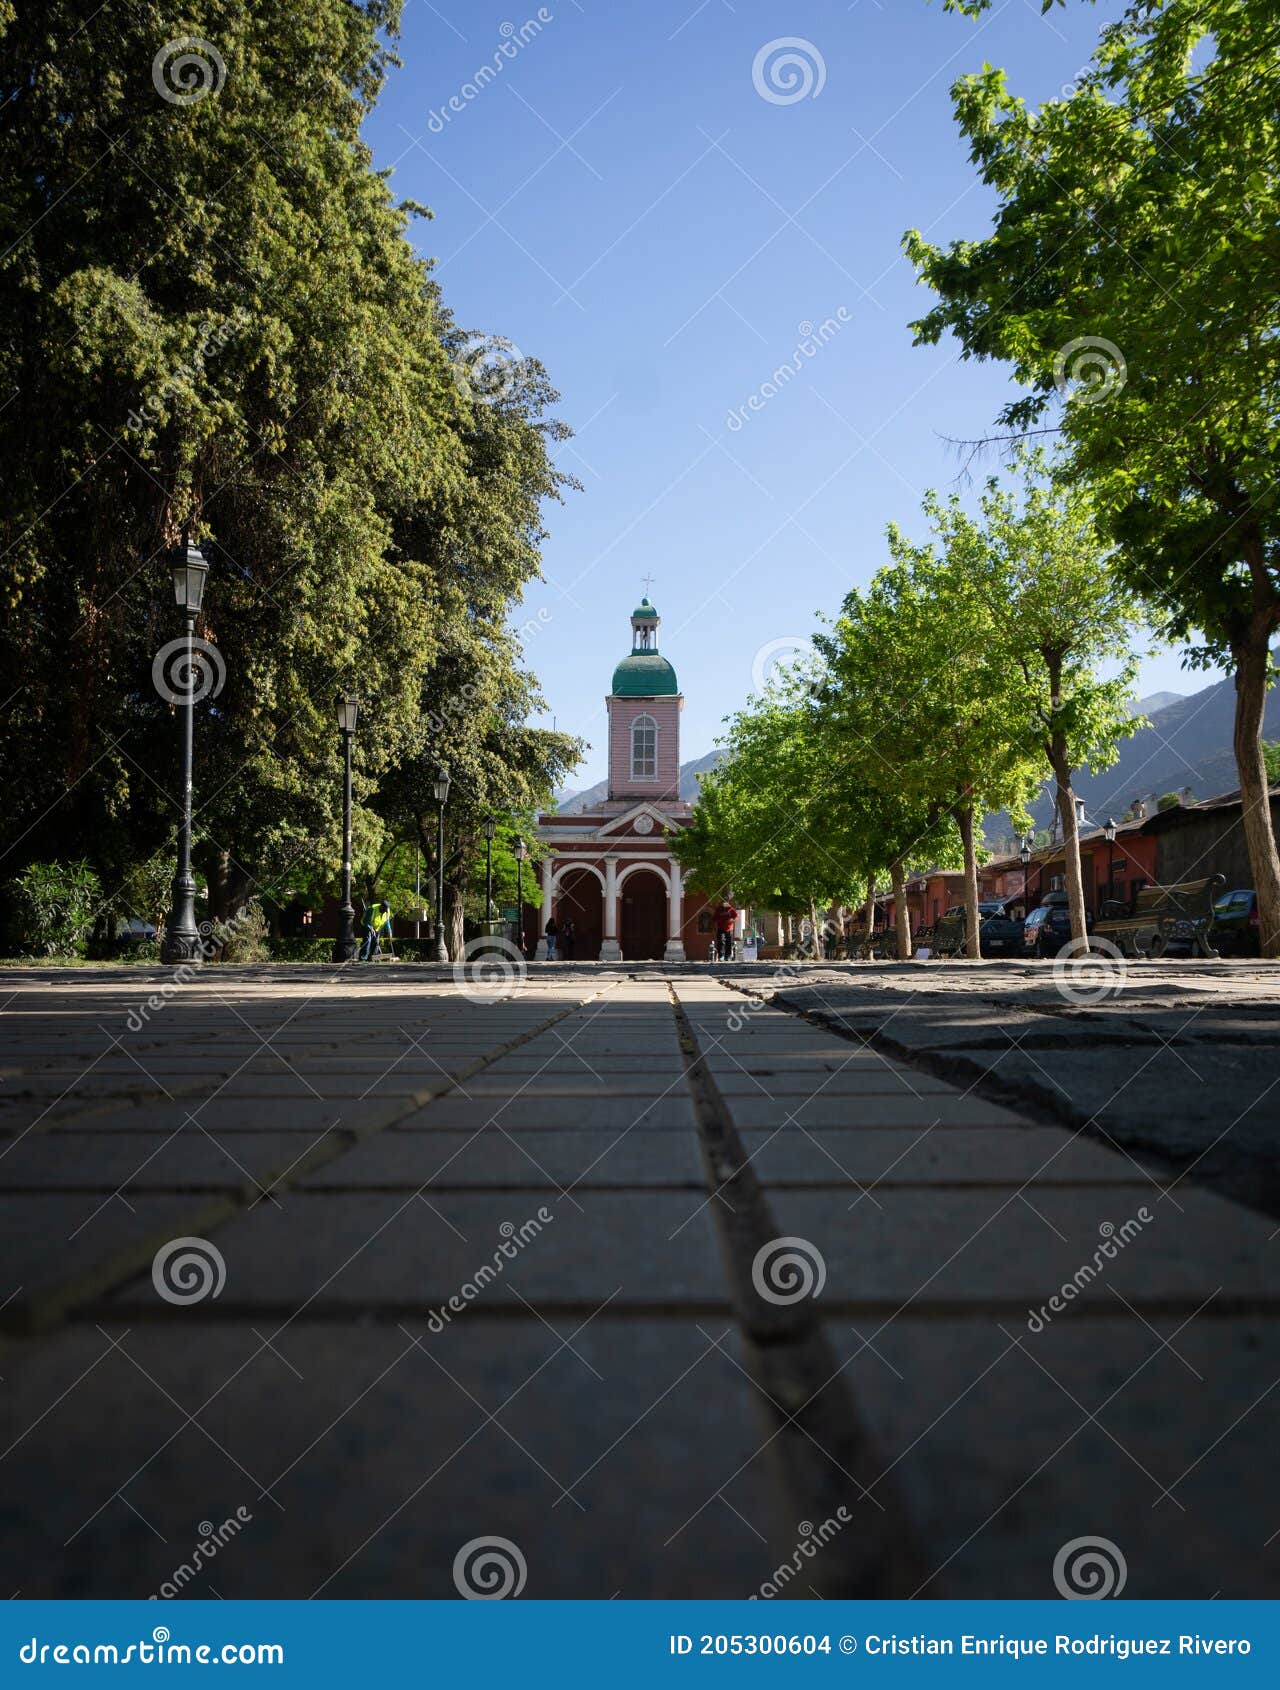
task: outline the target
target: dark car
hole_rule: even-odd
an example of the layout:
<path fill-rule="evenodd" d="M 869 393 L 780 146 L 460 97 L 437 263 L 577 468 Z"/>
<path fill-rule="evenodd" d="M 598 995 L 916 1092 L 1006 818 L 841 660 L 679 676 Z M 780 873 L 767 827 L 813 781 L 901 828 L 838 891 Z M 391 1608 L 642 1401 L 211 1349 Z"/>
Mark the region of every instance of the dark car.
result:
<path fill-rule="evenodd" d="M 1209 933 L 1209 943 L 1221 956 L 1260 956 L 1260 924 L 1256 891 L 1241 889 L 1223 893 L 1215 900 L 1213 925 Z"/>
<path fill-rule="evenodd" d="M 979 904 L 979 942 L 981 956 L 1021 956 L 1023 920 L 1009 912 L 1011 906 L 998 901 L 984 901 Z M 956 905 L 948 909 L 937 925 L 934 947 L 939 956 L 964 955 L 967 926 L 965 905 Z"/>
<path fill-rule="evenodd" d="M 1071 943 L 1071 925 L 1067 893 L 1048 893 L 1043 902 L 1028 913 L 1023 926 L 1023 954 L 1041 958 L 1054 958 Z M 1086 931 L 1091 932 L 1094 925 L 1093 914 L 1086 912 Z"/>

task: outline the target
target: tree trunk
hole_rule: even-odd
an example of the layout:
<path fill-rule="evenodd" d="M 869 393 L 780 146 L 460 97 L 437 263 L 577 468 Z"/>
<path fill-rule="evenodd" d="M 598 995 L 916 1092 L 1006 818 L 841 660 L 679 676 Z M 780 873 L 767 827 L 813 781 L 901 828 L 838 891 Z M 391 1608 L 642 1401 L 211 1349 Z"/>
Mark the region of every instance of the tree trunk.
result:
<path fill-rule="evenodd" d="M 874 936 L 876 916 L 876 880 L 873 876 L 869 878 L 866 905 L 866 925 L 868 942 Z"/>
<path fill-rule="evenodd" d="M 911 925 L 906 893 L 905 868 L 901 860 L 895 860 L 890 866 L 894 898 L 898 959 L 905 962 L 911 960 Z"/>
<path fill-rule="evenodd" d="M 1280 958 L 1280 865 L 1271 814 L 1269 792 L 1262 743 L 1269 651 L 1269 618 L 1256 617 L 1247 640 L 1234 649 L 1236 697 L 1233 744 L 1241 792 L 1243 829 L 1258 903 L 1260 945 L 1262 957 Z"/>
<path fill-rule="evenodd" d="M 972 803 L 967 801 L 956 813 L 964 854 L 966 921 L 966 954 L 972 960 L 981 960 L 978 876 L 974 832 L 974 815 Z"/>
<path fill-rule="evenodd" d="M 464 949 L 464 889 L 446 880 L 444 891 L 444 926 L 446 943 L 451 959 L 456 960 L 462 957 Z"/>
<path fill-rule="evenodd" d="M 1067 755 L 1064 735 L 1054 734 L 1050 750 L 1050 759 L 1055 777 L 1057 810 L 1063 829 L 1065 874 L 1072 938 L 1077 949 L 1083 949 L 1087 941 L 1086 909 L 1084 896 L 1075 795 L 1072 788 L 1072 772 Z"/>
<path fill-rule="evenodd" d="M 808 904 L 811 935 L 811 945 L 814 961 L 822 960 L 821 940 L 815 902 L 811 897 Z"/>

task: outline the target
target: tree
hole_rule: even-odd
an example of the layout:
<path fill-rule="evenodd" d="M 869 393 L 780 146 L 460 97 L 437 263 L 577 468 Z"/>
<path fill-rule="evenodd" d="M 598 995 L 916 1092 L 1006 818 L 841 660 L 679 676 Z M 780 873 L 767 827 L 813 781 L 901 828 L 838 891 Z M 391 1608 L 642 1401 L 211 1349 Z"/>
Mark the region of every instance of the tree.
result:
<path fill-rule="evenodd" d="M 1084 487 L 1054 487 L 1046 477 L 1046 459 L 1035 453 L 1023 455 L 1024 482 L 1020 494 L 989 481 L 981 503 L 989 545 L 980 556 L 981 590 L 992 613 L 992 635 L 1018 668 L 1023 681 L 1021 708 L 1009 726 L 1024 748 L 1037 750 L 1053 772 L 1057 813 L 1062 829 L 1073 940 L 1084 943 L 1087 931 L 1073 772 L 1083 765 L 1098 773 L 1117 761 L 1119 743 L 1147 722 L 1131 712 L 1137 661 L 1133 646 L 1135 602 L 1117 573 L 1096 528 L 1092 500 Z"/>
<path fill-rule="evenodd" d="M 898 567 L 877 580 L 891 591 L 892 651 L 907 668 L 903 680 L 927 713 L 914 730 L 932 755 L 923 772 L 930 789 L 947 798 L 960 835 L 965 874 L 966 950 L 971 960 L 981 958 L 976 821 L 985 813 L 1008 808 L 1017 823 L 1030 824 L 1024 806 L 1039 783 L 1043 760 L 1016 727 L 1025 703 L 1022 673 L 984 589 L 989 539 L 954 497 L 945 503 L 930 492 L 924 506 L 936 543 L 915 547 L 892 525 L 887 540 Z"/>
<path fill-rule="evenodd" d="M 777 676 L 764 695 L 729 721 L 722 763 L 704 775 L 692 825 L 673 834 L 671 844 L 690 888 L 716 901 L 731 896 L 743 905 L 790 915 L 808 913 L 817 930 L 819 908 L 835 903 L 851 903 L 863 896 L 864 874 L 831 810 L 832 768 L 826 762 L 827 749 L 807 669 Z"/>
<path fill-rule="evenodd" d="M 1162 634 L 1188 643 L 1191 664 L 1228 663 L 1237 681 L 1234 747 L 1242 795 L 1244 829 L 1259 903 L 1263 955 L 1280 955 L 1280 868 L 1269 807 L 1261 736 L 1266 692 L 1273 678 L 1270 650 L 1280 619 L 1280 296 L 1279 65 L 1274 0 L 1141 0 L 1103 33 L 1093 61 L 1070 95 L 1031 111 L 1009 91 L 1004 73 L 989 67 L 955 85 L 956 112 L 983 180 L 999 197 L 993 233 L 940 250 L 912 231 L 905 247 L 940 303 L 913 327 L 923 343 L 953 331 L 967 356 L 1007 360 L 1030 395 L 1006 407 L 1001 423 L 1014 434 L 1060 429 L 1070 451 L 1068 473 L 1093 485 L 1103 531 L 1120 547 L 1115 566 L 1151 606 Z M 978 14 L 988 0 L 947 0 L 950 8 Z"/>
<path fill-rule="evenodd" d="M 359 129 L 382 88 L 399 0 L 324 0 L 217 6 L 181 77 L 172 62 L 177 23 L 156 0 L 139 0 L 117 19 L 66 0 L 0 10 L 0 367 L 0 450 L 7 470 L 0 512 L 0 661 L 17 686 L 8 703 L 9 784 L 1 856 L 25 861 L 68 833 L 91 841 L 95 863 L 113 890 L 129 864 L 171 849 L 177 733 L 153 678 L 153 657 L 176 636 L 166 550 L 189 524 L 211 562 L 200 635 L 213 686 L 198 708 L 195 791 L 200 857 L 216 917 L 324 862 L 336 864 L 342 785 L 332 695 L 358 685 L 364 705 L 354 748 L 357 801 L 367 804 L 390 771 L 421 748 L 421 703 L 462 619 L 496 628 L 538 569 L 542 504 L 564 485 L 547 448 L 565 430 L 543 414 L 555 397 L 537 361 L 506 358 L 500 381 L 478 382 L 473 346 L 405 235 L 417 207 L 394 204 L 385 173 L 373 169 Z M 357 814 L 357 835 L 376 848 L 377 819 Z"/>

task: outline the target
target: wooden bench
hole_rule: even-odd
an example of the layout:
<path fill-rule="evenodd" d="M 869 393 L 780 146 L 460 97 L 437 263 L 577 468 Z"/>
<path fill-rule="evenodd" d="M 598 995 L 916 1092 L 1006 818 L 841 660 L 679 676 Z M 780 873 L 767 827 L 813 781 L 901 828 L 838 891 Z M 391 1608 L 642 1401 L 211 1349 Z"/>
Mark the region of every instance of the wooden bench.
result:
<path fill-rule="evenodd" d="M 1150 885 L 1137 892 L 1132 913 L 1120 918 L 1099 920 L 1093 930 L 1096 937 L 1110 940 L 1124 954 L 1155 959 L 1163 956 L 1173 941 L 1187 939 L 1193 953 L 1214 960 L 1218 955 L 1208 941 L 1214 918 L 1214 904 L 1226 880 L 1219 874 L 1202 879 L 1169 886 Z"/>

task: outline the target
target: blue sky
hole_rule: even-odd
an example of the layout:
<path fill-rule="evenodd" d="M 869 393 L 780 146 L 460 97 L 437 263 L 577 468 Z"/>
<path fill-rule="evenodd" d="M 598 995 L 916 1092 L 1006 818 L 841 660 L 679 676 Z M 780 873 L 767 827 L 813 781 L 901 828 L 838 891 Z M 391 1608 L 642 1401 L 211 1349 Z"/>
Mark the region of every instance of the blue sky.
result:
<path fill-rule="evenodd" d="M 913 349 L 907 323 L 929 305 L 899 248 L 909 225 L 942 240 L 984 232 L 992 211 L 954 127 L 948 90 L 955 77 L 988 61 L 1008 67 L 1014 88 L 1033 100 L 1054 96 L 1088 59 L 1100 25 L 1121 9 L 1113 0 L 1041 14 L 1039 0 L 1000 0 L 982 24 L 943 13 L 940 0 L 634 0 L 509 0 L 407 0 L 397 70 L 366 132 L 379 166 L 393 168 L 393 191 L 429 203 L 436 218 L 413 229 L 460 324 L 504 336 L 545 363 L 575 437 L 559 458 L 584 486 L 550 511 L 544 582 L 531 587 L 520 621 L 542 612 L 543 625 L 526 649 L 558 724 L 593 744 L 574 786 L 604 775 L 603 699 L 613 664 L 629 647 L 628 615 L 651 573 L 665 653 L 676 665 L 686 700 L 681 752 L 687 758 L 711 749 L 723 716 L 745 702 L 764 647 L 783 654 L 884 561 L 883 531 L 891 519 L 918 531 L 922 491 L 954 484 L 961 464 L 946 439 L 982 435 L 1013 391 L 1004 368 L 961 363 L 954 344 Z M 1141 690 L 1193 691 L 1210 677 L 1186 676 L 1171 651 L 1145 663 Z M 771 397 L 762 391 L 775 368 L 794 359 L 800 372 Z M 796 356 L 810 326 L 827 323 L 823 345 Z M 462 88 L 495 60 L 502 65 L 469 99 Z"/>

